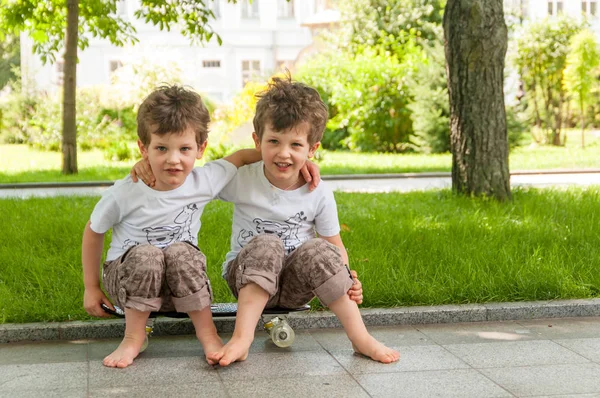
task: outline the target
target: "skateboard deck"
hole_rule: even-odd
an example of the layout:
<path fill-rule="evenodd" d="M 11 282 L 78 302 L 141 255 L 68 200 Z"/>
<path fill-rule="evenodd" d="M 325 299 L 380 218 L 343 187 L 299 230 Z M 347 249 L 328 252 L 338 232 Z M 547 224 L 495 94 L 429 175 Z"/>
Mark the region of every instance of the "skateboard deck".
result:
<path fill-rule="evenodd" d="M 237 315 L 237 303 L 213 303 L 211 306 L 211 311 L 214 317 L 232 317 Z M 309 304 L 301 307 L 293 309 L 278 307 L 270 308 L 263 311 L 262 315 L 285 315 L 294 312 L 300 312 L 310 310 Z M 151 312 L 150 317 L 152 318 L 160 316 L 175 318 L 186 318 L 188 317 L 187 313 L 182 313 L 174 311 L 168 311 L 166 312 Z M 116 306 L 114 311 L 107 306 L 103 304 L 102 305 L 103 310 L 108 313 L 123 318 L 125 315 L 124 310 Z"/>

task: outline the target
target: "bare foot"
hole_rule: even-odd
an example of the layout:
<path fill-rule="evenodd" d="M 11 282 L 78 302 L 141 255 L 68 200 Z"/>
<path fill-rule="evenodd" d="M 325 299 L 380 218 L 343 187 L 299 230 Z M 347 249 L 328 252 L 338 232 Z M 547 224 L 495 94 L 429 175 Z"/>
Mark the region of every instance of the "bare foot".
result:
<path fill-rule="evenodd" d="M 384 363 L 390 363 L 398 361 L 400 356 L 399 352 L 393 349 L 387 347 L 381 343 L 371 336 L 369 338 L 356 344 L 352 344 L 354 351 L 358 353 L 368 357 L 376 361 Z"/>
<path fill-rule="evenodd" d="M 137 336 L 126 335 L 123 340 L 115 351 L 103 359 L 103 365 L 109 367 L 124 368 L 132 364 L 134 359 L 139 355 L 140 350 L 144 343 L 146 337 L 144 332 L 141 338 Z"/>
<path fill-rule="evenodd" d="M 212 358 L 218 351 L 222 349 L 224 345 L 221 339 L 218 335 L 215 329 L 215 332 L 206 334 L 202 336 L 197 334 L 199 340 L 202 345 L 205 355 L 207 361 L 209 365 L 217 365 L 219 361 Z"/>
<path fill-rule="evenodd" d="M 243 361 L 247 358 L 249 350 L 252 340 L 247 340 L 240 338 L 233 337 L 224 347 L 208 358 L 210 361 L 217 362 L 221 366 L 227 366 L 234 362 L 239 361 Z"/>

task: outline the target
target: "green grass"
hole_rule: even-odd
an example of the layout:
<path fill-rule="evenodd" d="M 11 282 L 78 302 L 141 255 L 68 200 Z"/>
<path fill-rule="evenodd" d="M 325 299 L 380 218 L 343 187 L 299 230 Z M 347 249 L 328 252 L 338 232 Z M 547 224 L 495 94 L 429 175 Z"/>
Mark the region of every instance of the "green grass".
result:
<path fill-rule="evenodd" d="M 24 145 L 0 145 L 0 183 L 92 181 L 116 180 L 128 174 L 134 161 L 124 162 L 106 161 L 100 151 L 78 152 L 79 174 L 68 176 L 61 175 L 61 153 L 35 151 Z M 451 154 L 430 155 L 410 154 L 380 154 L 368 153 L 364 154 L 345 152 L 324 152 L 320 164 L 322 175 L 399 173 L 451 171 Z M 597 168 L 600 155 L 600 139 L 589 134 L 585 150 L 579 147 L 578 132 L 572 131 L 565 147 L 535 146 L 530 145 L 518 148 L 510 153 L 510 170 L 558 169 L 581 168 Z"/>
<path fill-rule="evenodd" d="M 463 198 L 446 191 L 382 194 L 336 194 L 343 230 L 342 235 L 351 259 L 351 267 L 358 271 L 365 290 L 365 306 L 386 307 L 405 305 L 422 305 L 600 297 L 600 243 L 598 207 L 600 200 L 600 186 L 586 189 L 548 190 L 516 190 L 511 203 L 498 203 L 492 200 Z M 82 307 L 83 290 L 80 257 L 81 232 L 98 197 L 60 197 L 56 198 L 0 199 L 0 240 L 0 323 L 89 319 Z M 232 208 L 229 204 L 214 202 L 205 209 L 200 237 L 200 246 L 207 256 L 209 272 L 217 301 L 230 301 L 232 297 L 220 274 L 220 265 L 228 248 Z"/>

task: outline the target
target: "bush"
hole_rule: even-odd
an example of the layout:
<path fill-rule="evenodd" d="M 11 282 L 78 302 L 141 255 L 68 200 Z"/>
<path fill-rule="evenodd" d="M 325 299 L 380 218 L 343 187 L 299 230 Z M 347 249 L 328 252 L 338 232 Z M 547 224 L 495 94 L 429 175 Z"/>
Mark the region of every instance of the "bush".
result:
<path fill-rule="evenodd" d="M 28 134 L 29 126 L 33 119 L 38 102 L 38 98 L 27 97 L 18 92 L 14 92 L 1 99 L 0 106 L 0 137 L 2 143 L 13 144 L 19 144 L 26 143 L 29 137 Z"/>
<path fill-rule="evenodd" d="M 412 113 L 412 118 L 415 135 L 413 142 L 417 151 L 427 153 L 442 153 L 450 151 L 449 100 L 447 86 L 444 49 L 441 42 L 437 42 L 430 48 L 426 49 L 427 55 L 422 61 L 419 69 L 413 76 L 409 83 L 410 91 L 413 101 L 408 106 Z"/>
<path fill-rule="evenodd" d="M 394 55 L 382 54 L 370 49 L 365 49 L 363 53 L 354 56 L 346 53 L 326 53 L 309 60 L 301 69 L 296 77 L 321 91 L 332 110 L 327 127 L 329 135 L 335 130 L 340 138 L 347 132 L 344 144 L 350 149 L 359 151 L 400 152 L 409 149 L 409 139 L 413 132 L 410 111 L 407 107 L 410 97 L 405 79 L 412 70 L 411 57 L 405 57 L 402 62 Z M 408 54 L 415 49 L 407 45 L 406 50 Z M 329 142 L 333 145 L 339 145 L 334 138 Z"/>

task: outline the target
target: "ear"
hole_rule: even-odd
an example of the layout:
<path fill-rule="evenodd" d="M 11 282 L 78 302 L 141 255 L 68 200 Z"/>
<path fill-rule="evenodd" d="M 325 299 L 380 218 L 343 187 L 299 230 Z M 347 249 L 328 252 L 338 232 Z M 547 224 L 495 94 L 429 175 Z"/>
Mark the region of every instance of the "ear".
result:
<path fill-rule="evenodd" d="M 260 140 L 256 133 L 257 132 L 253 132 L 252 134 L 252 138 L 253 138 L 255 144 L 255 148 L 259 151 L 260 151 L 260 144 L 261 146 Z"/>
<path fill-rule="evenodd" d="M 141 140 L 138 139 L 137 143 L 141 154 L 143 159 L 146 160 L 148 159 L 148 153 L 147 149 L 141 141 Z"/>
<path fill-rule="evenodd" d="M 205 150 L 207 146 L 207 140 L 205 140 L 203 144 L 199 146 L 198 152 L 196 156 L 196 159 L 201 159 L 203 156 Z"/>
<path fill-rule="evenodd" d="M 320 146 L 320 142 L 321 141 L 317 142 L 310 147 L 308 155 L 308 158 L 312 158 L 314 155 L 316 151 L 319 147 Z"/>

